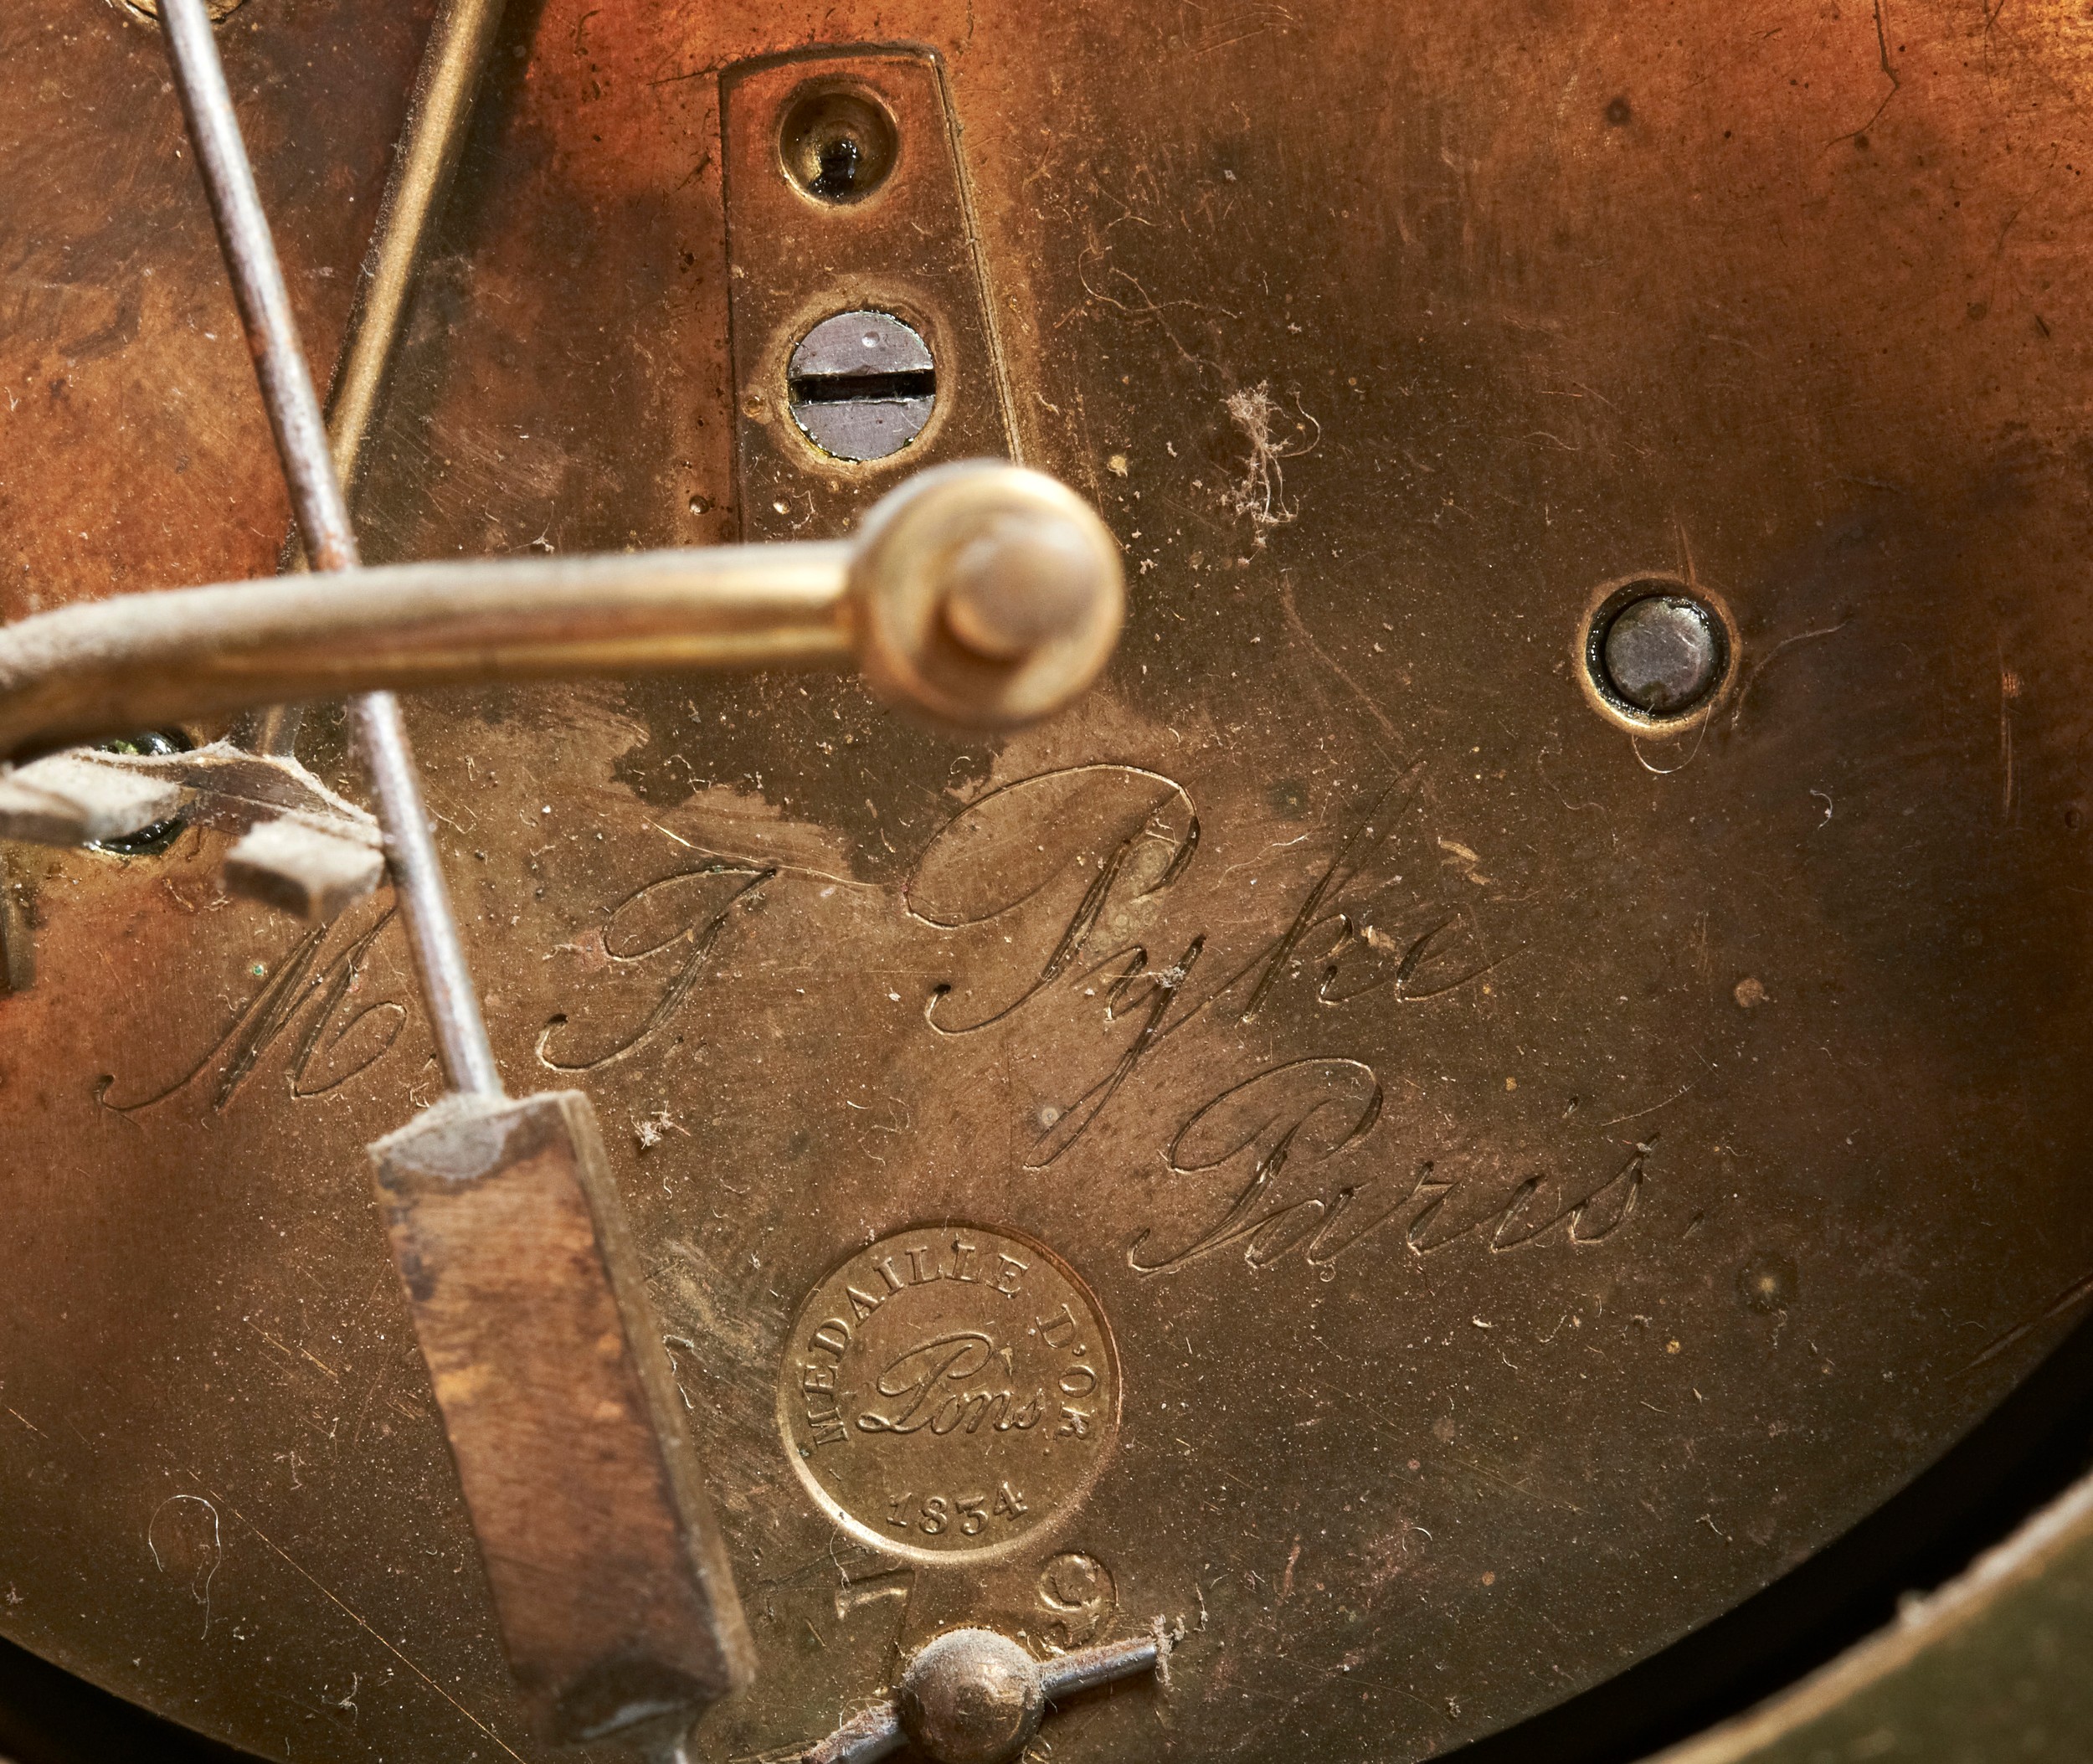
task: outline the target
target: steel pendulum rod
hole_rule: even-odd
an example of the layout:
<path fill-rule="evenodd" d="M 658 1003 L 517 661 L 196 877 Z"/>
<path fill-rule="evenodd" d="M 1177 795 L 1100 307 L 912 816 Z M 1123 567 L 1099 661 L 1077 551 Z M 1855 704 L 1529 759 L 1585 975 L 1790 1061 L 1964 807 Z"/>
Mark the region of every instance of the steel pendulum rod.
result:
<path fill-rule="evenodd" d="M 507 0 L 444 0 L 433 23 L 410 98 L 406 120 L 373 229 L 326 414 L 336 473 L 346 504 L 354 508 L 399 345 L 436 219 L 449 197 Z M 301 720 L 299 705 L 271 706 L 252 717 L 244 737 L 256 752 L 286 755 L 293 751 Z M 286 543 L 282 572 L 296 573 L 310 568 L 296 529 Z"/>
<path fill-rule="evenodd" d="M 206 186 L 307 556 L 321 571 L 352 572 L 360 565 L 357 544 L 278 258 L 231 100 L 203 0 L 164 0 L 161 9 L 177 86 Z M 353 701 L 352 707 L 400 906 L 450 1087 L 463 1095 L 500 1097 L 501 1083 L 456 929 L 399 705 L 390 693 L 372 692 Z"/>

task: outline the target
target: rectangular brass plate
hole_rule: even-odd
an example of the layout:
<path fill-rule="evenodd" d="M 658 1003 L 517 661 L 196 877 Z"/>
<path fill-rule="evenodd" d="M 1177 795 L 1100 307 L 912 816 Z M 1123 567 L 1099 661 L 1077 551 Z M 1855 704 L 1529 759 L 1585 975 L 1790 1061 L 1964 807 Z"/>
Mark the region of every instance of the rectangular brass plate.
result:
<path fill-rule="evenodd" d="M 732 352 L 738 415 L 737 461 L 744 539 L 831 537 L 847 529 L 877 496 L 922 467 L 965 458 L 1014 455 L 994 332 L 942 69 L 935 55 L 913 49 L 864 49 L 749 61 L 722 75 L 721 93 Z M 786 368 L 795 347 L 822 319 L 859 309 L 892 314 L 922 334 L 936 363 L 936 407 L 917 440 L 884 460 L 858 464 L 827 455 L 803 434 L 789 411 Z M 786 118 L 800 96 L 827 89 L 862 94 L 886 111 L 894 125 L 897 149 L 890 174 L 861 201 L 823 203 L 788 176 L 779 141 Z"/>

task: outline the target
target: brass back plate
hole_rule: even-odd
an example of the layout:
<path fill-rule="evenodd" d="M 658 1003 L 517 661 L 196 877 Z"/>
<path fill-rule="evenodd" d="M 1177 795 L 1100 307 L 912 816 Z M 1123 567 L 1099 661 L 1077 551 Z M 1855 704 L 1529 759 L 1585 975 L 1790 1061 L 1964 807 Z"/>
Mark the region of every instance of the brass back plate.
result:
<path fill-rule="evenodd" d="M 1550 1705 L 1731 1606 L 1874 1507 L 1980 1417 L 2078 1315 L 2089 1288 L 2086 789 L 2089 293 L 2085 20 L 2056 3 L 1412 8 L 1343 0 L 1098 8 L 1048 0 L 633 7 L 518 0 L 368 481 L 370 557 L 711 542 L 742 530 L 717 71 L 763 56 L 884 43 L 935 51 L 946 69 L 1023 454 L 1097 500 L 1129 552 L 1131 622 L 1107 685 L 1062 722 L 991 743 L 905 726 L 848 684 L 793 679 L 448 695 L 410 707 L 499 1053 L 511 1083 L 580 1088 L 601 1118 L 755 1637 L 756 1685 L 705 1718 L 699 1757 L 779 1757 L 887 1684 L 901 1650 L 962 1622 L 1068 1647 L 1182 1620 L 1172 1674 L 1052 1715 L 1056 1759 L 1422 1759 Z M 35 982 L 1 1001 L 0 1627 L 139 1701 L 280 1759 L 532 1757 L 360 1155 L 435 1089 L 397 923 L 374 902 L 321 937 L 215 893 L 210 831 L 150 859 L 9 851 Z M 0 23 L 0 85 L 23 155 L 5 218 L 4 609 L 269 568 L 285 518 L 248 368 L 152 31 L 96 0 L 60 0 Z M 808 1308 L 856 1258 L 932 1230 L 1039 1247 L 1111 1335 L 1118 1427 L 1045 1500 L 972 1443 L 902 1480 L 810 1485 L 780 1396 L 804 1388 Z M 252 0 L 223 37 L 315 347 L 337 336 L 426 10 L 359 0 Z M 1576 670 L 1588 609 L 1638 574 L 1692 584 L 1733 621 L 1736 671 L 1719 708 L 1678 740 L 1625 730 L 1593 709 Z M 995 1465 L 1041 1522 L 980 1553 L 883 1529 L 893 1496 L 990 1497 Z M 1072 1364 L 1004 1341 L 1014 1412 Z M 985 1418 L 1004 1385 L 953 1386 Z"/>

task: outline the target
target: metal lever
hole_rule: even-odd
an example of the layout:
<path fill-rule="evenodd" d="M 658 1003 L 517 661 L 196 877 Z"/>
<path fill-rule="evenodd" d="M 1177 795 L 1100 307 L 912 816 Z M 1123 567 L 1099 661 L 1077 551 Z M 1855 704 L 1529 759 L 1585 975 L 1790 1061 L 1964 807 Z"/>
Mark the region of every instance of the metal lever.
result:
<path fill-rule="evenodd" d="M 349 318 L 327 413 L 336 471 L 346 501 L 352 509 L 367 465 L 392 367 L 434 227 L 450 190 L 507 0 L 440 0 L 411 93 L 404 128 L 396 148 Z M 256 753 L 270 756 L 291 757 L 302 712 L 298 705 L 278 705 L 258 712 L 241 733 Z M 295 520 L 279 570 L 305 573 L 309 568 Z"/>
<path fill-rule="evenodd" d="M 1049 478 L 984 461 L 927 472 L 881 502 L 851 543 L 787 543 L 589 558 L 413 564 L 336 576 L 162 592 L 64 609 L 0 629 L 0 756 L 44 751 L 59 741 L 176 725 L 217 712 L 369 689 L 674 669 L 857 664 L 888 700 L 943 722 L 1004 728 L 1057 711 L 1087 687 L 1110 654 L 1124 615 L 1124 582 L 1116 546 L 1093 511 Z M 225 858 L 226 887 L 313 919 L 329 918 L 375 887 L 383 877 L 375 828 L 362 810 L 332 796 L 289 754 L 246 755 L 222 743 L 198 753 L 143 755 L 65 752 L 0 774 L 0 838 L 64 845 L 123 837 L 179 813 L 242 833 Z"/>
<path fill-rule="evenodd" d="M 358 553 L 278 257 L 259 196 L 203 0 L 171 0 L 161 9 L 173 76 L 207 192 L 299 527 L 316 568 L 337 573 L 357 569 Z M 500 1083 L 458 939 L 399 709 L 389 693 L 371 692 L 353 702 L 352 715 L 421 985 L 450 1083 L 459 1091 L 499 1096 Z"/>
<path fill-rule="evenodd" d="M 1081 1648 L 1038 1663 L 1018 1643 L 995 1631 L 972 1628 L 948 1633 L 927 1643 L 911 1660 L 892 1696 L 862 1711 L 801 1755 L 800 1764 L 873 1764 L 911 1744 L 932 1764 L 1004 1764 L 1022 1754 L 1037 1731 L 1049 1705 L 1081 1692 L 1154 1670 L 1167 1687 L 1170 1633 L 1159 1617 L 1146 1637 Z"/>
<path fill-rule="evenodd" d="M 887 701 L 948 723 L 1004 728 L 1057 712 L 1088 687 L 1113 650 L 1124 615 L 1124 579 L 1118 547 L 1093 511 L 1052 478 L 1002 463 L 970 461 L 923 473 L 881 501 L 851 542 L 778 543 L 589 557 L 418 563 L 136 595 L 46 613 L 0 629 L 0 758 L 247 707 L 366 690 L 690 669 L 857 666 Z"/>
<path fill-rule="evenodd" d="M 39 752 L 64 740 L 178 724 L 212 712 L 373 688 L 708 667 L 857 663 L 889 700 L 944 722 L 1002 728 L 1057 710 L 1088 685 L 1111 651 L 1123 615 L 1124 588 L 1116 547 L 1094 513 L 1051 479 L 985 461 L 927 472 L 880 503 L 851 543 L 778 544 L 588 558 L 405 565 L 341 575 L 157 593 L 68 609 L 0 629 L 0 755 Z M 178 814 L 243 834 L 225 857 L 226 887 L 315 920 L 333 917 L 382 880 L 377 831 L 368 815 L 330 794 L 288 754 L 247 754 L 221 743 L 198 752 L 146 755 L 64 752 L 0 774 L 0 838 L 62 845 L 123 837 Z"/>

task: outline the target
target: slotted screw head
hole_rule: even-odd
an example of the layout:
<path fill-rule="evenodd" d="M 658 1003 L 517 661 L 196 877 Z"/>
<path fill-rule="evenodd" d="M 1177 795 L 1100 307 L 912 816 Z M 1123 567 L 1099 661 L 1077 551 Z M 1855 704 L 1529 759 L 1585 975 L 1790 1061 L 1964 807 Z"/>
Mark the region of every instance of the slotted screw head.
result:
<path fill-rule="evenodd" d="M 937 374 L 928 342 L 914 327 L 892 314 L 870 308 L 840 312 L 816 324 L 794 349 L 786 369 L 789 406 L 797 427 L 822 451 L 838 459 L 862 463 L 888 458 L 909 445 L 928 424 L 936 405 Z"/>

